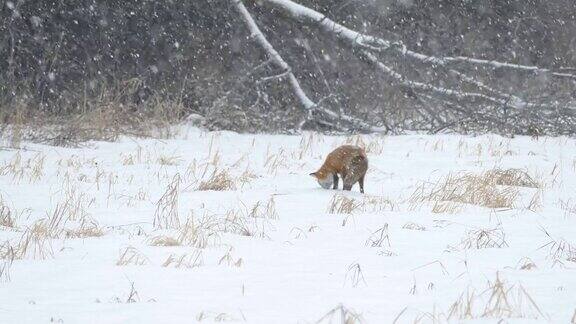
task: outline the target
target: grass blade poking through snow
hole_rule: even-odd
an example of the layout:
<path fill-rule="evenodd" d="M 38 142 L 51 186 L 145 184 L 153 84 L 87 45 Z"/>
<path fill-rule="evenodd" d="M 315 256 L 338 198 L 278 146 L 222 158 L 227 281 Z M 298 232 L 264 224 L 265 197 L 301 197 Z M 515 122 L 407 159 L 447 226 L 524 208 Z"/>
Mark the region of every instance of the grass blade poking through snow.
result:
<path fill-rule="evenodd" d="M 166 229 L 170 228 L 174 229 L 179 228 L 180 224 L 178 213 L 178 208 L 179 188 L 181 181 L 180 175 L 176 174 L 163 195 L 156 204 L 157 206 L 154 216 L 153 225 L 155 229 Z"/>
<path fill-rule="evenodd" d="M 329 324 L 333 323 L 350 324 L 360 324 L 365 323 L 361 315 L 353 310 L 346 307 L 342 305 L 338 305 L 338 306 L 334 308 L 327 313 L 321 318 L 314 323 L 319 324 Z"/>

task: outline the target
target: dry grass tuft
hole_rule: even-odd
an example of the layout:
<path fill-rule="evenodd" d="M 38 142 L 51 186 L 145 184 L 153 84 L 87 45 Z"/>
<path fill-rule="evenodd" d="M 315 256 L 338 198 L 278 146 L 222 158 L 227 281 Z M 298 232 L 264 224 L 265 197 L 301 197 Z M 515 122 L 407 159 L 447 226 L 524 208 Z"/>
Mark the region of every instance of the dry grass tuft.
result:
<path fill-rule="evenodd" d="M 365 243 L 366 246 L 373 247 L 381 247 L 384 242 L 389 247 L 391 246 L 390 242 L 389 231 L 389 227 L 388 223 L 385 223 L 384 226 L 372 233 Z"/>
<path fill-rule="evenodd" d="M 146 201 L 149 200 L 149 193 L 144 190 L 142 187 L 138 189 L 138 192 L 132 195 L 127 194 L 117 195 L 118 200 L 123 202 L 127 207 L 134 207 L 140 202 Z"/>
<path fill-rule="evenodd" d="M 23 160 L 20 151 L 14 154 L 11 160 L 5 162 L 0 167 L 0 176 L 11 176 L 13 183 L 19 183 L 26 178 L 31 183 L 36 183 L 43 177 L 44 173 L 45 156 L 43 154 L 39 153 L 30 158 Z"/>
<path fill-rule="evenodd" d="M 57 204 L 53 211 L 51 213 L 47 213 L 47 217 L 43 219 L 37 221 L 34 226 L 37 231 L 41 231 L 45 233 L 47 237 L 53 238 L 57 238 L 61 237 L 65 230 L 64 231 L 65 226 L 69 219 L 69 211 L 68 206 L 70 205 L 65 204 L 63 205 Z"/>
<path fill-rule="evenodd" d="M 368 213 L 372 213 L 384 211 L 393 211 L 397 209 L 395 203 L 388 198 L 380 196 L 363 195 L 362 206 L 362 212 Z"/>
<path fill-rule="evenodd" d="M 450 323 L 447 319 L 445 314 L 440 312 L 435 308 L 430 312 L 424 312 L 417 310 L 415 315 L 410 322 L 414 324 L 427 323 L 432 323 L 436 324 L 445 323 Z M 400 321 L 400 318 L 412 311 L 415 311 L 409 308 L 410 307 L 406 307 L 401 310 L 399 314 L 397 315 L 392 323 L 394 324 L 399 323 L 404 323 L 404 321 Z"/>
<path fill-rule="evenodd" d="M 39 259 L 45 259 L 53 256 L 51 244 L 51 240 L 64 237 L 86 237 L 99 236 L 104 235 L 96 223 L 89 220 L 84 216 L 80 223 L 80 227 L 76 229 L 66 229 L 65 226 L 70 218 L 70 205 L 63 206 L 59 205 L 50 213 L 48 213 L 46 218 L 38 220 L 29 227 L 26 228 L 17 244 L 13 246 L 6 242 L 0 250 L 0 256 L 6 256 L 7 250 L 11 254 L 13 259 L 22 259 L 26 258 Z"/>
<path fill-rule="evenodd" d="M 72 229 L 65 229 L 65 238 L 81 238 L 96 237 L 100 237 L 104 235 L 104 231 L 103 230 L 96 221 L 91 219 L 86 218 L 81 221 L 79 227 Z"/>
<path fill-rule="evenodd" d="M 426 231 L 426 227 L 422 225 L 412 222 L 408 222 L 402 226 L 403 229 L 412 230 L 422 231 Z"/>
<path fill-rule="evenodd" d="M 538 182 L 533 179 L 526 171 L 519 169 L 499 169 L 497 168 L 492 170 L 485 172 L 484 176 L 493 180 L 497 185 L 512 186 L 521 187 L 536 188 L 540 188 L 541 186 Z"/>
<path fill-rule="evenodd" d="M 306 238 L 307 236 L 306 232 L 305 231 L 298 227 L 294 227 L 290 230 L 289 234 L 293 235 L 294 240 L 295 239 Z"/>
<path fill-rule="evenodd" d="M 178 165 L 181 159 L 179 156 L 160 155 L 156 160 L 158 164 L 168 166 L 174 166 Z"/>
<path fill-rule="evenodd" d="M 152 157 L 150 151 L 144 151 L 142 147 L 139 144 L 135 152 L 131 153 L 120 153 L 120 160 L 123 165 L 130 165 L 146 163 L 147 164 L 151 164 L 152 160 Z"/>
<path fill-rule="evenodd" d="M 188 218 L 185 224 L 179 227 L 175 237 L 167 235 L 160 235 L 153 237 L 149 240 L 149 244 L 155 246 L 179 246 L 184 245 L 202 249 L 208 246 L 217 244 L 220 238 L 219 235 L 218 230 L 220 226 L 217 219 L 212 216 L 205 215 L 197 221 L 193 216 Z"/>
<path fill-rule="evenodd" d="M 216 220 L 206 215 L 198 221 L 196 223 L 193 217 L 190 217 L 184 225 L 179 230 L 179 234 L 177 240 L 180 244 L 200 248 L 204 248 L 210 245 L 217 244 L 219 241 L 218 224 Z"/>
<path fill-rule="evenodd" d="M 433 206 L 432 208 L 432 212 L 435 213 L 440 213 L 455 214 L 459 213 L 463 210 L 463 206 L 462 204 L 458 202 L 446 201 L 436 201 Z"/>
<path fill-rule="evenodd" d="M 134 165 L 135 163 L 135 157 L 132 155 L 131 154 L 125 155 L 121 153 L 120 156 L 122 164 L 122 165 L 126 166 L 130 165 Z"/>
<path fill-rule="evenodd" d="M 279 218 L 275 205 L 275 199 L 272 197 L 265 203 L 258 201 L 250 207 L 241 202 L 241 207 L 228 209 L 223 215 L 214 218 L 213 223 L 213 228 L 217 229 L 217 231 L 245 236 L 264 238 L 268 238 L 267 231 L 272 225 L 271 221 Z"/>
<path fill-rule="evenodd" d="M 245 211 L 241 209 L 230 209 L 225 213 L 222 221 L 219 226 L 219 230 L 227 233 L 231 233 L 243 236 L 265 238 L 269 238 L 266 233 L 269 226 L 270 219 L 264 218 L 249 217 Z"/>
<path fill-rule="evenodd" d="M 4 205 L 3 201 L 0 198 L 0 226 L 8 227 L 13 229 L 16 225 L 16 221 L 13 215 L 11 210 L 8 206 Z"/>
<path fill-rule="evenodd" d="M 17 259 L 17 248 L 11 245 L 10 241 L 4 241 L 0 246 L 0 259 L 7 260 L 5 259 L 10 259 L 12 260 Z"/>
<path fill-rule="evenodd" d="M 349 198 L 343 195 L 335 194 L 329 204 L 328 213 L 333 214 L 352 214 L 352 212 L 359 208 L 360 204 L 354 198 Z"/>
<path fill-rule="evenodd" d="M 559 203 L 560 207 L 564 212 L 564 217 L 566 218 L 576 215 L 576 204 L 572 203 L 571 199 L 569 199 L 565 201 L 563 200 L 559 200 Z"/>
<path fill-rule="evenodd" d="M 45 156 L 42 154 L 38 153 L 32 158 L 28 160 L 27 167 L 29 171 L 28 175 L 30 183 L 34 183 L 38 181 L 43 177 L 44 173 L 43 171 L 44 169 Z"/>
<path fill-rule="evenodd" d="M 75 193 L 71 191 L 67 193 L 64 201 L 56 205 L 52 211 L 47 213 L 47 217 L 36 221 L 29 230 L 33 233 L 31 238 L 38 237 L 44 237 L 48 239 L 67 238 L 75 238 L 98 237 L 104 235 L 103 231 L 96 221 L 91 219 L 86 211 L 93 201 L 88 202 L 84 195 Z M 71 222 L 79 225 L 74 228 L 68 228 L 65 226 Z"/>
<path fill-rule="evenodd" d="M 66 238 L 75 238 L 98 237 L 104 234 L 98 223 L 88 218 L 81 204 L 72 203 L 73 200 L 68 199 L 62 204 L 57 204 L 55 208 L 51 213 L 47 213 L 47 217 L 36 221 L 24 231 L 18 243 L 9 249 L 15 259 L 22 259 L 28 257 L 34 259 L 45 259 L 53 256 L 51 244 L 51 239 Z M 77 228 L 70 229 L 65 227 L 68 222 L 75 219 L 80 223 Z"/>
<path fill-rule="evenodd" d="M 202 191 L 206 191 L 210 190 L 217 191 L 221 191 L 236 190 L 236 184 L 234 180 L 226 170 L 220 170 L 215 169 L 209 179 L 200 183 L 197 190 Z"/>
<path fill-rule="evenodd" d="M 77 188 L 68 187 L 65 192 L 65 194 L 63 202 L 56 206 L 54 213 L 63 213 L 62 218 L 68 221 L 72 221 L 81 220 L 85 219 L 88 215 L 87 211 L 95 201 L 94 199 L 89 200 L 85 194 L 80 192 Z"/>
<path fill-rule="evenodd" d="M 434 184 L 422 184 L 411 196 L 410 201 L 414 204 L 432 201 L 433 202 L 449 202 L 476 205 L 491 208 L 513 208 L 519 193 L 518 189 L 514 187 L 506 187 L 502 188 L 499 184 L 501 180 L 496 173 L 489 171 L 478 175 L 470 173 L 468 173 L 458 175 L 450 174 Z M 457 211 L 456 207 L 452 205 L 438 204 L 434 207 L 435 212 L 450 212 Z"/>
<path fill-rule="evenodd" d="M 543 205 L 543 193 L 542 189 L 538 189 L 534 194 L 528 204 L 527 209 L 533 212 L 536 212 L 542 209 Z"/>
<path fill-rule="evenodd" d="M 455 249 L 453 250 L 471 249 L 500 248 L 509 247 L 505 239 L 505 234 L 503 230 L 499 228 L 493 229 L 486 229 L 472 230 L 467 232 L 465 236 L 457 246 L 451 248 Z"/>
<path fill-rule="evenodd" d="M 379 251 L 378 254 L 380 256 L 389 257 L 398 256 L 398 254 L 397 253 L 390 250 L 382 249 L 384 250 Z"/>
<path fill-rule="evenodd" d="M 11 281 L 11 277 L 10 272 L 13 262 L 13 259 L 1 259 L 0 264 L 0 282 L 7 282 Z"/>
<path fill-rule="evenodd" d="M 15 248 L 11 245 L 9 241 L 6 241 L 0 245 L 0 258 L 1 262 L 0 267 L 0 282 L 9 282 L 11 279 L 10 274 L 10 270 L 13 263 L 16 257 L 16 253 Z"/>
<path fill-rule="evenodd" d="M 135 287 L 134 282 L 130 282 L 131 286 L 130 292 L 129 292 L 127 297 L 125 303 L 133 303 L 141 301 L 138 293 Z"/>
<path fill-rule="evenodd" d="M 365 322 L 361 315 L 353 310 L 344 306 L 343 307 L 342 303 L 328 312 L 321 318 L 314 323 L 319 324 L 329 324 L 333 323 L 352 324 L 361 324 Z"/>
<path fill-rule="evenodd" d="M 170 255 L 162 265 L 162 267 L 186 268 L 189 269 L 199 267 L 203 265 L 202 254 L 201 250 L 196 250 L 189 254 L 183 254 L 178 256 L 174 254 L 170 254 Z"/>
<path fill-rule="evenodd" d="M 138 291 L 136 290 L 134 282 L 130 281 L 130 290 L 126 295 L 126 297 L 121 298 L 117 296 L 113 297 L 111 301 L 120 304 L 127 304 L 140 302 L 140 297 Z M 155 301 L 154 299 L 149 299 L 148 302 Z M 98 304 L 101 301 L 97 300 Z"/>
<path fill-rule="evenodd" d="M 20 152 L 16 152 L 10 161 L 5 161 L 1 167 L 0 165 L 0 176 L 11 175 L 13 182 L 21 180 L 24 176 L 24 169 L 22 165 L 22 158 Z"/>
<path fill-rule="evenodd" d="M 488 282 L 488 288 L 484 291 L 477 294 L 474 290 L 468 289 L 453 303 L 448 312 L 448 319 L 466 320 L 469 319 L 488 318 L 499 319 L 506 318 L 547 319 L 547 317 L 540 309 L 533 299 L 521 285 L 509 285 L 504 281 L 502 281 L 497 273 L 496 280 Z"/>
<path fill-rule="evenodd" d="M 236 322 L 240 321 L 239 319 L 229 314 L 222 312 L 219 313 L 215 312 L 210 312 L 202 311 L 196 315 L 196 320 L 197 322 L 201 322 L 205 320 L 209 320 L 209 322 Z M 246 318 L 243 318 L 244 322 L 246 322 Z"/>
<path fill-rule="evenodd" d="M 138 265 L 144 265 L 149 263 L 149 259 L 140 252 L 135 248 L 130 246 L 121 251 L 120 256 L 116 263 L 117 266 Z"/>
<path fill-rule="evenodd" d="M 533 260 L 529 259 L 531 258 L 524 257 L 526 258 L 522 258 L 518 263 L 516 268 L 520 270 L 529 270 L 536 269 L 537 267 Z"/>
<path fill-rule="evenodd" d="M 246 169 L 237 179 L 237 183 L 239 183 L 241 188 L 244 188 L 248 183 L 257 178 L 258 178 L 258 175 L 254 172 L 246 168 Z"/>
<path fill-rule="evenodd" d="M 341 194 L 335 194 L 329 204 L 328 213 L 333 214 L 351 214 L 356 212 L 361 213 L 374 213 L 387 210 L 392 212 L 396 208 L 394 203 L 385 197 L 373 196 L 365 196 L 360 200 L 353 199 Z"/>
<path fill-rule="evenodd" d="M 559 261 L 563 260 L 572 262 L 576 262 L 576 246 L 562 238 L 558 239 L 551 236 L 546 230 L 542 228 L 542 231 L 545 233 L 549 240 L 550 241 L 539 248 L 548 248 L 548 257 L 555 261 Z"/>
<path fill-rule="evenodd" d="M 172 246 L 180 246 L 181 244 L 176 238 L 166 235 L 158 235 L 153 237 L 149 240 L 149 244 L 153 246 L 171 247 Z"/>
<path fill-rule="evenodd" d="M 238 267 L 242 266 L 243 261 L 242 257 L 235 260 L 232 254 L 233 249 L 231 246 L 226 253 L 221 257 L 218 263 L 220 265 L 224 264 L 225 265 Z"/>
<path fill-rule="evenodd" d="M 275 219 L 279 219 L 279 215 L 276 210 L 276 207 L 273 195 L 264 205 L 259 201 L 254 204 L 252 208 L 249 209 L 245 207 L 247 211 L 247 216 L 252 218 Z"/>
<path fill-rule="evenodd" d="M 268 174 L 272 175 L 276 175 L 279 170 L 288 168 L 287 160 L 288 162 L 288 157 L 284 149 L 281 147 L 278 153 L 273 153 L 267 152 L 265 161 L 264 166 L 266 169 Z"/>
<path fill-rule="evenodd" d="M 344 282 L 344 286 L 348 281 L 352 287 L 356 287 L 361 283 L 362 283 L 367 286 L 360 264 L 358 263 L 354 263 L 349 266 L 345 275 Z"/>
<path fill-rule="evenodd" d="M 23 259 L 27 257 L 43 260 L 53 256 L 52 246 L 50 240 L 52 230 L 43 219 L 35 223 L 30 227 L 26 229 L 17 245 L 14 248 L 14 259 Z"/>
<path fill-rule="evenodd" d="M 154 216 L 153 225 L 155 229 L 166 229 L 171 228 L 175 229 L 180 227 L 180 222 L 178 214 L 179 187 L 181 182 L 180 174 L 176 174 L 168 185 L 166 191 L 156 204 L 157 207 Z"/>

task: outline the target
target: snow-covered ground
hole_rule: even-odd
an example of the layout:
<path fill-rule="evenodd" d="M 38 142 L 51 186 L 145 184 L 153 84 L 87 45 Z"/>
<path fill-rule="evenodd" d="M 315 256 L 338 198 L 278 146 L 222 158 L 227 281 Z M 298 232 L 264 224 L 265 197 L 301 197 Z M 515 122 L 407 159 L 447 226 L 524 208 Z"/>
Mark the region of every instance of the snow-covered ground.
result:
<path fill-rule="evenodd" d="M 418 135 L 333 137 L 310 133 L 299 136 L 244 135 L 227 132 L 206 132 L 194 128 L 184 129 L 176 140 L 124 138 L 117 143 L 93 142 L 82 148 L 63 148 L 24 143 L 21 150 L 0 150 L 0 258 L 0 323 L 189 323 L 193 322 L 308 323 L 345 323 L 482 322 L 531 322 L 575 323 L 576 303 L 576 140 L 564 138 L 504 138 L 497 136 Z M 322 190 L 309 174 L 319 167 L 327 153 L 345 142 L 364 145 L 370 162 L 363 196 L 355 185 L 352 192 Z M 513 169 L 520 178 L 514 185 L 491 180 L 485 171 Z M 470 204 L 449 198 L 452 193 L 468 190 Z M 452 186 L 441 187 L 451 173 Z"/>

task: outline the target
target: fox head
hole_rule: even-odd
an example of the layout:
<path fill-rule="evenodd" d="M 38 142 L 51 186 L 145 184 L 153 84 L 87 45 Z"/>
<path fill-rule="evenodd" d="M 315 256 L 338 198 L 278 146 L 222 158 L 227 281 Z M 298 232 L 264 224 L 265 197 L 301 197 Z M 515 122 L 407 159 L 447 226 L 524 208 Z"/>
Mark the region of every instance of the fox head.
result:
<path fill-rule="evenodd" d="M 323 189 L 330 189 L 333 184 L 333 178 L 332 174 L 325 174 L 321 172 L 315 172 L 308 174 L 311 176 L 315 178 Z"/>

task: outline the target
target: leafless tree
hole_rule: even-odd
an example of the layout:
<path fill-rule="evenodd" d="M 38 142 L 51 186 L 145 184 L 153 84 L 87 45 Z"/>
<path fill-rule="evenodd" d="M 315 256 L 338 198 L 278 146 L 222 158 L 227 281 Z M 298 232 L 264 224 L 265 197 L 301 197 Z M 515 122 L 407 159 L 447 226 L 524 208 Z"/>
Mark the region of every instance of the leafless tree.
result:
<path fill-rule="evenodd" d="M 446 129 L 465 131 L 467 123 L 499 129 L 504 132 L 536 135 L 546 131 L 562 134 L 574 132 L 576 102 L 575 98 L 556 96 L 531 98 L 519 95 L 520 91 L 509 90 L 498 84 L 488 84 L 483 79 L 483 74 L 495 70 L 518 74 L 523 78 L 531 78 L 538 76 L 555 79 L 558 83 L 576 84 L 576 70 L 569 68 L 553 69 L 460 56 L 433 56 L 411 50 L 402 41 L 386 39 L 361 33 L 331 19 L 318 11 L 290 0 L 259 0 L 256 5 L 262 10 L 274 11 L 279 18 L 307 28 L 310 33 L 320 33 L 324 37 L 335 39 L 355 56 L 373 67 L 372 73 L 377 73 L 394 83 L 415 102 L 422 117 L 421 121 L 430 132 L 437 132 Z M 338 130 L 383 131 L 385 121 L 376 118 L 366 121 L 354 116 L 354 112 L 335 111 L 313 100 L 299 81 L 292 67 L 282 56 L 282 48 L 274 48 L 242 0 L 229 0 L 236 9 L 250 31 L 251 37 L 281 73 L 273 77 L 288 80 L 295 97 L 305 113 L 300 126 L 311 120 Z M 413 70 L 405 73 L 394 67 L 401 62 L 409 62 Z"/>

